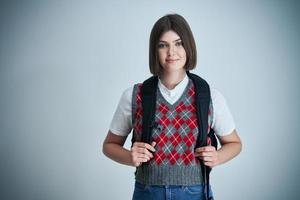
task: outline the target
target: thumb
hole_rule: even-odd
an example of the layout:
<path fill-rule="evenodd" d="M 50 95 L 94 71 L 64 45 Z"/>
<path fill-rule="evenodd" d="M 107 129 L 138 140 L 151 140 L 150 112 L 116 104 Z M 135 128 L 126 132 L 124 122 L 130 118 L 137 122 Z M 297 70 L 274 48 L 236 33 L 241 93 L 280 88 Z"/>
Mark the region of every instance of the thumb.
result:
<path fill-rule="evenodd" d="M 151 145 L 153 148 L 156 144 L 156 142 L 154 141 L 152 141 Z"/>

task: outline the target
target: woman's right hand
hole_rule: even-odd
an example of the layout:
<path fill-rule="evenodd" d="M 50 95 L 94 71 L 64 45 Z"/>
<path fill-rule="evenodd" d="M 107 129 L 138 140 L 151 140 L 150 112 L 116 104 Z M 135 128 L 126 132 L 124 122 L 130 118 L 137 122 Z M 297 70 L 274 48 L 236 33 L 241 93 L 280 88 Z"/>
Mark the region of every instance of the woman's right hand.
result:
<path fill-rule="evenodd" d="M 133 166 L 137 167 L 141 165 L 144 162 L 148 162 L 152 157 L 153 159 L 153 154 L 150 152 L 155 152 L 154 146 L 156 145 L 156 142 L 153 141 L 151 144 L 151 145 L 146 143 L 140 142 L 134 142 L 134 143 L 131 149 L 131 155 Z"/>

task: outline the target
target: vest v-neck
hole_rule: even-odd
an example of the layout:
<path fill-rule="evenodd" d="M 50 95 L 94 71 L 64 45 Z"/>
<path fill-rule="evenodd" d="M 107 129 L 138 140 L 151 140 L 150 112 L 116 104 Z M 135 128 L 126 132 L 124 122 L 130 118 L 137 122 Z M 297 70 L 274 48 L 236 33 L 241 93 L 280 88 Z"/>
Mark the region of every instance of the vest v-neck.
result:
<path fill-rule="evenodd" d="M 188 84 L 189 80 L 189 78 L 186 74 L 185 76 L 173 89 L 169 89 L 162 83 L 161 79 L 159 79 L 158 84 L 158 88 L 160 91 L 162 95 L 169 104 L 173 105 L 181 96 L 185 89 Z"/>
<path fill-rule="evenodd" d="M 188 79 L 188 83 L 180 96 L 176 101 L 172 104 L 166 100 L 164 96 L 161 92 L 159 88 L 156 89 L 158 90 L 157 93 L 164 103 L 168 105 L 168 106 L 174 108 L 172 107 L 176 107 L 183 99 L 185 95 L 186 97 L 187 91 L 190 88 L 191 84 L 192 84 L 190 79 Z"/>

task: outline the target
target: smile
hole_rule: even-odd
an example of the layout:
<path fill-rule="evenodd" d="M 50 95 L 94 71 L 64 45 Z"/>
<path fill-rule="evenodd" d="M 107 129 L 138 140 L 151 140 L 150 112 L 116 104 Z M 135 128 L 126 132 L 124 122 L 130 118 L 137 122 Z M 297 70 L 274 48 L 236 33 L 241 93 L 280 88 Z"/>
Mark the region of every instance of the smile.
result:
<path fill-rule="evenodd" d="M 169 63 L 174 63 L 180 59 L 167 59 L 166 62 Z"/>

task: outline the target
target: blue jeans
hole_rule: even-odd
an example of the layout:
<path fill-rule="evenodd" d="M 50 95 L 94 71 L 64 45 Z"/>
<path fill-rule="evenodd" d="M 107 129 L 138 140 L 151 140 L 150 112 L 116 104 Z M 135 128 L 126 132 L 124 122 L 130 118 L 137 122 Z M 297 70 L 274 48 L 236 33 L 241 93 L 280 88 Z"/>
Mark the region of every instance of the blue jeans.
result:
<path fill-rule="evenodd" d="M 204 188 L 204 184 L 202 184 L 187 186 L 166 185 L 164 186 L 148 185 L 142 184 L 136 181 L 132 200 L 204 200 L 205 198 Z M 214 197 L 210 186 L 209 193 L 211 197 Z"/>

